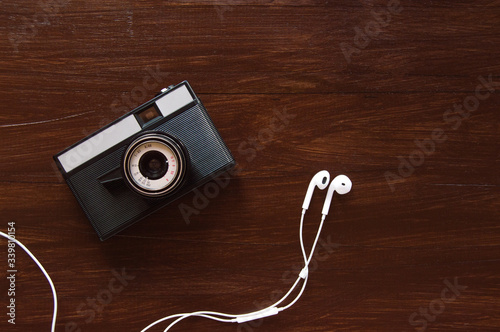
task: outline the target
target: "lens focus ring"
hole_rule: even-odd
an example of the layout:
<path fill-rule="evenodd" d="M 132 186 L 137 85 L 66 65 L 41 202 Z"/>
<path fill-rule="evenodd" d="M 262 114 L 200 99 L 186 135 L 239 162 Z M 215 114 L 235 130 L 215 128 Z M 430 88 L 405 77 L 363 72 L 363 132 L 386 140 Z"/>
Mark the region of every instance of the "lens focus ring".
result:
<path fill-rule="evenodd" d="M 132 142 L 127 149 L 125 153 L 122 166 L 125 175 L 125 179 L 130 187 L 139 194 L 149 197 L 160 197 L 173 192 L 183 181 L 186 170 L 186 153 L 180 143 L 176 142 L 172 137 L 159 133 L 149 133 L 141 136 Z"/>

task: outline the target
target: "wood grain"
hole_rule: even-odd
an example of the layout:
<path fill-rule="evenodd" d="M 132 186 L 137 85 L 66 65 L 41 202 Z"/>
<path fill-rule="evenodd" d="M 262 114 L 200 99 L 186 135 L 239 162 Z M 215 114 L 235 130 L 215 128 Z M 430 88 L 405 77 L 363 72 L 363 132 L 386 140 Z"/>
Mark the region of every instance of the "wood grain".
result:
<path fill-rule="evenodd" d="M 10 220 L 16 223 L 16 236 L 32 250 L 52 276 L 59 295 L 58 331 L 139 331 L 156 319 L 172 314 L 207 309 L 241 314 L 264 306 L 289 288 L 291 277 L 301 269 L 298 231 L 301 202 L 311 176 L 321 169 L 352 178 L 353 192 L 334 198 L 305 294 L 292 309 L 253 324 L 229 325 L 195 318 L 186 320 L 172 331 L 455 331 L 497 331 L 500 325 L 499 215 L 500 117 L 500 36 L 498 32 L 500 9 L 499 1 L 317 1 L 166 1 L 50 1 L 44 2 L 2 1 L 0 55 L 0 130 L 2 163 L 0 169 L 0 203 L 4 232 Z M 162 87 L 188 80 L 199 95 L 237 161 L 239 172 L 196 214 L 184 219 L 179 204 L 194 206 L 192 193 L 107 241 L 100 242 L 66 184 L 55 171 L 52 156 L 155 95 Z M 24 253 L 17 252 L 16 326 L 8 323 L 5 313 L 0 321 L 0 331 L 49 331 L 52 312 L 51 293 L 41 273 Z M 306 219 L 305 238 L 310 246 L 319 220 L 323 195 L 316 193 Z M 104 297 L 117 273 L 131 276 L 109 300 Z M 8 304 L 7 280 L 0 282 L 3 309 Z M 1 268 L 7 271 L 7 242 L 2 240 Z M 87 301 L 99 297 L 107 303 L 93 310 Z M 346 57 L 344 46 L 359 50 Z M 465 287 L 450 291 L 449 283 Z M 273 121 L 283 124 L 274 131 Z M 163 331 L 165 323 L 151 331 Z"/>

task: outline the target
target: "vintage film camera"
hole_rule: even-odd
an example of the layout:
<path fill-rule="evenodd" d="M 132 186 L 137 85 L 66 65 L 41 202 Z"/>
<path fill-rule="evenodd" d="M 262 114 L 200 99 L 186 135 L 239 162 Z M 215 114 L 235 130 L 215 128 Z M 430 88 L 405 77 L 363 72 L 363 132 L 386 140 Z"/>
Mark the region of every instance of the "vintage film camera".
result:
<path fill-rule="evenodd" d="M 235 163 L 234 159 L 211 120 L 205 108 L 188 83 L 184 82 L 163 90 L 159 95 L 84 139 L 55 155 L 54 159 L 67 183 L 89 219 L 101 240 L 105 240 L 141 219 L 233 167 Z"/>

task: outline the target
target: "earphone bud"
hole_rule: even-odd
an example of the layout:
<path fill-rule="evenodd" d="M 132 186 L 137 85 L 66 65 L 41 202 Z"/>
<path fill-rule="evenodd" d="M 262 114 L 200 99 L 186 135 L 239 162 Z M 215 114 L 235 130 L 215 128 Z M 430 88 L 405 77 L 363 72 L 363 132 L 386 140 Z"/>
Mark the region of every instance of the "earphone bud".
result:
<path fill-rule="evenodd" d="M 351 191 L 352 186 L 352 182 L 347 176 L 343 175 L 339 175 L 333 179 L 329 187 L 323 208 L 322 213 L 324 216 L 328 215 L 329 210 L 333 196 L 334 191 L 342 195 L 346 194 Z"/>
<path fill-rule="evenodd" d="M 307 210 L 309 207 L 311 200 L 315 187 L 317 187 L 321 190 L 323 190 L 327 187 L 330 180 L 330 175 L 328 171 L 324 170 L 322 170 L 314 175 L 309 184 L 304 201 L 302 207 L 303 210 Z"/>

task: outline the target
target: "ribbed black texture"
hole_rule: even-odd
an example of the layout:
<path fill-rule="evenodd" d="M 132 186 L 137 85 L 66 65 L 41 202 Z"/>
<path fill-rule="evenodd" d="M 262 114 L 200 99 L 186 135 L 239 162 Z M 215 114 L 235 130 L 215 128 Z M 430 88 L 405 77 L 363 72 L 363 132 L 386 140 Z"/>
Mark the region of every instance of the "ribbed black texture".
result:
<path fill-rule="evenodd" d="M 150 130 L 161 131 L 175 137 L 183 143 L 188 152 L 191 166 L 188 172 L 186 182 L 178 192 L 165 198 L 152 200 L 143 198 L 124 186 L 110 190 L 100 183 L 99 178 L 120 165 L 126 145 L 110 153 L 104 152 L 86 167 L 78 171 L 69 177 L 67 181 L 102 241 L 113 235 L 159 208 L 169 203 L 207 181 L 220 172 L 228 169 L 234 165 L 234 159 L 217 131 L 203 106 L 196 105 L 154 128 L 146 128 Z"/>

